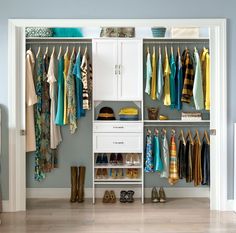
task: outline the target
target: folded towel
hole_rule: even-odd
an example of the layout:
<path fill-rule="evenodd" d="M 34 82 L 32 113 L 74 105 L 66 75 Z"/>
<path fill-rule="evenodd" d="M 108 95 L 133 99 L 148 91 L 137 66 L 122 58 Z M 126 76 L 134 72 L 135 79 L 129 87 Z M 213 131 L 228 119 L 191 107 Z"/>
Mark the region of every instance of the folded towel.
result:
<path fill-rule="evenodd" d="M 138 109 L 136 108 L 130 107 L 126 107 L 128 108 L 124 108 L 120 109 L 119 115 L 138 115 Z"/>

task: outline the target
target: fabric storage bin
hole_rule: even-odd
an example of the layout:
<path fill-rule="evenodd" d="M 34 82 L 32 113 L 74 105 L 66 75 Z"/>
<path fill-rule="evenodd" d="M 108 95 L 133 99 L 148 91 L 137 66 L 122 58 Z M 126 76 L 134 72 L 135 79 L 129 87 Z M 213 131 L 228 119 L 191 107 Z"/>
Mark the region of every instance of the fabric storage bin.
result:
<path fill-rule="evenodd" d="M 165 37 L 166 29 L 165 27 L 153 27 L 152 29 L 151 27 L 153 37 Z"/>
<path fill-rule="evenodd" d="M 171 37 L 174 38 L 199 38 L 199 28 L 172 28 L 171 31 Z"/>
<path fill-rule="evenodd" d="M 80 28 L 55 28 L 51 29 L 53 30 L 53 37 L 83 37 L 83 35 Z"/>
<path fill-rule="evenodd" d="M 135 36 L 135 28 L 131 27 L 102 27 L 100 35 L 100 37 L 126 37 L 130 38 Z"/>
<path fill-rule="evenodd" d="M 28 27 L 25 29 L 26 37 L 52 37 L 53 35 L 53 30 L 51 28 L 41 27 Z"/>

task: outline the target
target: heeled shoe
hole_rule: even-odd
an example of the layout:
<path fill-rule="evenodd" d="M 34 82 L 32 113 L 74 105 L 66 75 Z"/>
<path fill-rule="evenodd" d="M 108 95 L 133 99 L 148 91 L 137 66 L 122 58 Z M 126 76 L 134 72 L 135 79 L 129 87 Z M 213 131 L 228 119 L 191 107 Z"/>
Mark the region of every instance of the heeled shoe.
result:
<path fill-rule="evenodd" d="M 126 203 L 127 201 L 127 192 L 124 190 L 123 189 L 120 193 L 120 202 L 122 203 Z"/>
<path fill-rule="evenodd" d="M 102 171 L 102 178 L 107 179 L 108 177 L 108 172 L 106 168 L 103 168 Z"/>
<path fill-rule="evenodd" d="M 157 187 L 153 187 L 152 192 L 151 199 L 153 203 L 157 203 L 161 201 L 160 200 L 158 192 L 156 188 Z"/>
<path fill-rule="evenodd" d="M 116 196 L 114 191 L 112 189 L 110 192 L 110 203 L 116 203 Z"/>
<path fill-rule="evenodd" d="M 117 177 L 118 179 L 122 179 L 123 177 L 123 169 L 117 169 Z"/>
<path fill-rule="evenodd" d="M 110 170 L 110 175 L 112 179 L 116 179 L 116 169 L 112 168 Z"/>
<path fill-rule="evenodd" d="M 112 165 L 116 165 L 117 161 L 117 157 L 115 153 L 111 153 L 110 158 L 110 164 Z"/>
<path fill-rule="evenodd" d="M 125 161 L 126 165 L 130 165 L 130 167 L 133 163 L 133 158 L 132 154 L 129 153 L 127 154 L 126 155 Z"/>
<path fill-rule="evenodd" d="M 103 197 L 103 203 L 109 203 L 110 201 L 110 194 L 108 190 L 106 190 Z"/>
<path fill-rule="evenodd" d="M 96 171 L 96 179 L 101 179 L 102 177 L 102 169 L 98 168 Z"/>
<path fill-rule="evenodd" d="M 103 154 L 102 159 L 102 163 L 103 165 L 107 165 L 108 163 L 108 159 L 107 154 Z"/>
<path fill-rule="evenodd" d="M 139 154 L 133 154 L 133 165 L 137 165 L 135 166 L 140 165 L 140 163 L 141 163 Z"/>
<path fill-rule="evenodd" d="M 127 169 L 126 173 L 126 177 L 130 179 L 132 179 L 132 169 Z"/>
<path fill-rule="evenodd" d="M 132 169 L 132 178 L 134 179 L 138 179 L 139 175 L 139 171 L 136 167 L 135 169 Z"/>
<path fill-rule="evenodd" d="M 159 190 L 160 203 L 165 203 L 166 201 L 166 195 L 164 190 L 162 186 Z"/>
<path fill-rule="evenodd" d="M 99 155 L 97 155 L 96 162 L 97 165 L 101 165 L 102 163 L 102 157 L 99 153 Z"/>
<path fill-rule="evenodd" d="M 133 196 L 135 192 L 132 190 L 128 190 L 127 193 L 126 198 L 127 196 L 126 201 L 129 203 L 133 203 L 134 201 L 134 200 Z"/>
<path fill-rule="evenodd" d="M 121 153 L 118 153 L 117 156 L 117 164 L 119 165 L 123 165 L 123 157 Z"/>

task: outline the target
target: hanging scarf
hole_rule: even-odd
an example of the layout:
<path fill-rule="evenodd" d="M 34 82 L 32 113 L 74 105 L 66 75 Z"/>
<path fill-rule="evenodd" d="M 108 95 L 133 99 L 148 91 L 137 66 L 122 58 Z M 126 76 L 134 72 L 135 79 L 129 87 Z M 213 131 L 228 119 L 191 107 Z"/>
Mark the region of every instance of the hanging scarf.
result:
<path fill-rule="evenodd" d="M 210 145 L 204 140 L 202 144 L 201 157 L 202 176 L 202 185 L 210 185 Z"/>
<path fill-rule="evenodd" d="M 173 185 L 177 183 L 179 179 L 178 172 L 178 165 L 176 149 L 175 137 L 176 136 L 172 135 L 170 141 L 170 159 L 169 176 L 169 182 L 172 186 Z"/>
<path fill-rule="evenodd" d="M 186 143 L 185 157 L 186 159 L 186 182 L 188 183 L 193 181 L 193 144 L 189 141 L 191 140 L 187 140 Z"/>
<path fill-rule="evenodd" d="M 186 161 L 185 156 L 186 146 L 184 145 L 183 140 L 179 140 L 179 144 L 178 157 L 178 169 L 179 179 L 184 179 L 182 178 L 186 177 Z"/>
<path fill-rule="evenodd" d="M 202 181 L 202 177 L 201 162 L 201 146 L 198 141 L 199 140 L 195 140 L 194 143 L 193 155 L 194 157 L 194 177 L 193 175 L 194 182 L 194 186 L 198 186 L 200 185 Z"/>

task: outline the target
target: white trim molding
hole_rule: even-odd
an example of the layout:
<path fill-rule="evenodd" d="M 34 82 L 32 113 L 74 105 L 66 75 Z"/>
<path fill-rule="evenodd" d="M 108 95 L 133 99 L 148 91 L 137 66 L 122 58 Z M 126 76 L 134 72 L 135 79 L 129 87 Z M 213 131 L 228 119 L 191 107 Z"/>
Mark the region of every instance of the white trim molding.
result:
<path fill-rule="evenodd" d="M 211 93 L 211 129 L 216 129 L 216 135 L 211 137 L 211 151 L 213 155 L 211 158 L 211 175 L 210 208 L 213 210 L 227 210 L 227 113 L 227 70 L 226 23 L 226 19 L 65 19 L 9 19 L 8 58 L 8 82 L 9 136 L 9 209 L 12 211 L 20 211 L 26 209 L 26 190 L 25 153 L 23 153 L 24 141 L 25 137 L 20 136 L 20 130 L 25 129 L 22 102 L 22 86 L 17 82 L 24 80 L 24 68 L 22 68 L 22 60 L 24 60 L 25 52 L 24 28 L 29 26 L 36 27 L 86 27 L 119 26 L 148 27 L 162 25 L 160 26 L 184 27 L 201 27 L 210 29 L 211 76 L 212 78 Z"/>
<path fill-rule="evenodd" d="M 170 188 L 166 188 L 164 189 L 167 196 L 167 197 L 172 198 L 209 198 L 209 188 L 193 188 L 195 187 L 187 188 L 172 187 Z M 60 198 L 65 198 L 69 199 L 71 190 L 70 188 L 27 188 L 27 198 L 51 198 L 55 199 Z M 104 194 L 105 190 L 111 190 L 108 188 L 96 188 L 96 197 L 98 198 L 102 198 Z M 93 189 L 91 188 L 85 188 L 85 198 L 92 198 Z M 133 188 L 131 189 L 135 191 L 135 195 L 136 199 L 141 197 L 141 193 L 140 188 Z M 131 188 L 112 188 L 110 189 L 114 190 L 118 198 L 121 190 L 127 190 Z M 151 192 L 152 188 L 145 188 L 145 195 L 146 199 L 151 197 Z"/>

